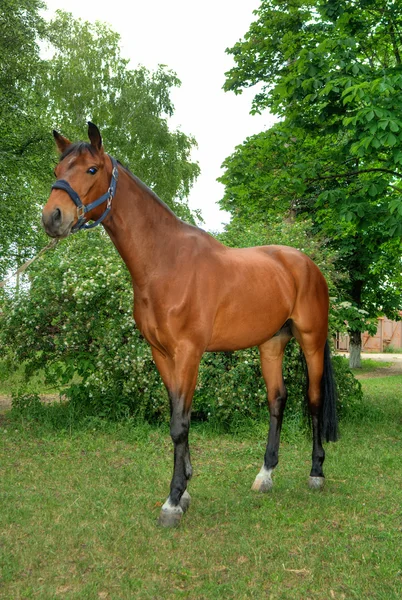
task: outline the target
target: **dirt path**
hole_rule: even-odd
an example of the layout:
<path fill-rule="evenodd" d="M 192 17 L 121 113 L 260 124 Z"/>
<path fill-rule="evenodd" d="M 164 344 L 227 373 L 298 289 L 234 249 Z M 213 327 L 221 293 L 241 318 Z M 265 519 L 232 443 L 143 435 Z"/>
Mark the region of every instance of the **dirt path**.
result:
<path fill-rule="evenodd" d="M 7 395 L 0 395 L 0 413 L 4 412 L 7 410 L 11 408 L 11 396 Z M 45 395 L 41 395 L 41 400 L 45 403 L 60 402 L 60 396 L 57 394 L 43 394 Z"/>
<path fill-rule="evenodd" d="M 399 363 L 386 367 L 378 368 L 372 371 L 363 373 L 355 373 L 356 379 L 363 379 L 381 377 L 391 376 L 402 375 L 402 365 Z"/>
<path fill-rule="evenodd" d="M 379 354 L 371 353 L 362 353 L 362 359 L 370 359 L 379 362 L 391 363 L 391 365 L 377 368 L 369 372 L 355 373 L 356 379 L 361 379 L 390 376 L 402 375 L 402 354 L 397 354 L 377 353 Z M 338 354 L 347 358 L 349 357 L 348 353 L 341 352 Z"/>

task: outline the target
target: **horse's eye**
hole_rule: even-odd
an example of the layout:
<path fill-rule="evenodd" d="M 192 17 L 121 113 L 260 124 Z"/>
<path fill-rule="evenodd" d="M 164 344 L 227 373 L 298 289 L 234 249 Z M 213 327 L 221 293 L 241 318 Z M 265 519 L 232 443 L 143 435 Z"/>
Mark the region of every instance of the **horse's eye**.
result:
<path fill-rule="evenodd" d="M 98 169 L 95 167 L 91 167 L 87 170 L 87 174 L 88 173 L 92 175 L 95 175 L 97 173 Z"/>

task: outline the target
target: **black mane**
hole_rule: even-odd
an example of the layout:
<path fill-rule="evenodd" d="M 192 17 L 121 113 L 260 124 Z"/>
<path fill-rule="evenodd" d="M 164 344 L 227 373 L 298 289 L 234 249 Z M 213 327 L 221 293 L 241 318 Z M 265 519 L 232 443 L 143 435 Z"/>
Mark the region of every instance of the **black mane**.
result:
<path fill-rule="evenodd" d="M 77 142 L 69 145 L 63 153 L 61 154 L 59 162 L 60 162 L 70 154 L 75 153 L 80 155 L 86 151 L 90 152 L 92 156 L 95 156 L 96 152 L 95 148 L 91 144 L 87 142 Z"/>

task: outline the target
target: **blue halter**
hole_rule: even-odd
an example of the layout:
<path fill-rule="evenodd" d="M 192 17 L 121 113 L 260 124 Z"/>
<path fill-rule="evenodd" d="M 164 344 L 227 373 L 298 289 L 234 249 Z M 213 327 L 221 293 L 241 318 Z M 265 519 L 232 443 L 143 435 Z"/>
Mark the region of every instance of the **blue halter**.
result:
<path fill-rule="evenodd" d="M 88 205 L 83 204 L 78 194 L 70 185 L 66 180 L 58 180 L 53 184 L 51 189 L 60 189 L 68 193 L 68 194 L 76 206 L 78 219 L 76 223 L 71 230 L 72 234 L 82 229 L 90 229 L 96 226 L 102 222 L 110 212 L 113 199 L 116 191 L 118 176 L 118 171 L 117 162 L 113 157 L 109 156 L 112 163 L 112 175 L 108 191 L 99 198 Z M 105 202 L 107 202 L 106 208 L 102 215 L 94 222 L 90 224 L 86 223 L 85 215 L 92 210 Z"/>

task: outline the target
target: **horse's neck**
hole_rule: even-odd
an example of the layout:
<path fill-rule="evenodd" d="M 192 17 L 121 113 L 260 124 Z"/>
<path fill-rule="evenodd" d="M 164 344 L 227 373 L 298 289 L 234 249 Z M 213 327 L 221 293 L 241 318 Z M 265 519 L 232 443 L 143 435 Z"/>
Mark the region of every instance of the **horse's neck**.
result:
<path fill-rule="evenodd" d="M 185 226 L 164 203 L 159 200 L 145 185 L 122 169 L 119 169 L 119 181 L 116 195 L 113 201 L 113 207 L 110 217 L 105 224 L 105 228 L 129 270 L 135 286 L 140 288 L 145 286 L 157 267 L 162 267 L 169 259 L 169 250 L 173 247 L 175 237 L 180 235 L 180 230 Z"/>

